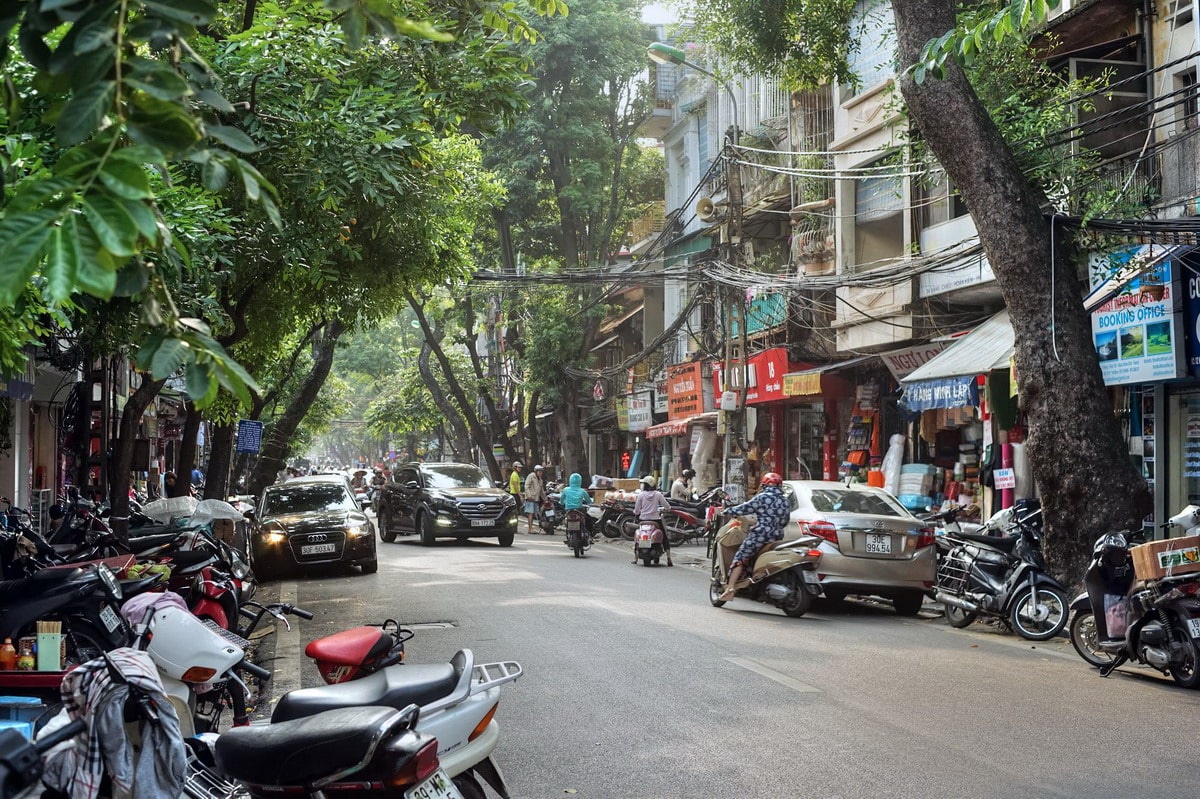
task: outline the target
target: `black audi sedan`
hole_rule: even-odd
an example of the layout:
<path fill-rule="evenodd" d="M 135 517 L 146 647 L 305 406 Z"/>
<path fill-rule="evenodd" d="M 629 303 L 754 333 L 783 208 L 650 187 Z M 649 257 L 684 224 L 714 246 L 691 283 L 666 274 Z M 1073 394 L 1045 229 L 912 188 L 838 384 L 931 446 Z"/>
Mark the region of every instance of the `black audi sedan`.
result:
<path fill-rule="evenodd" d="M 356 500 L 346 478 L 340 475 L 322 475 L 292 479 L 266 488 L 257 508 L 253 536 L 253 567 L 259 579 L 267 579 L 292 570 L 352 565 L 360 566 L 363 574 L 374 574 L 378 569 L 374 528 Z"/>

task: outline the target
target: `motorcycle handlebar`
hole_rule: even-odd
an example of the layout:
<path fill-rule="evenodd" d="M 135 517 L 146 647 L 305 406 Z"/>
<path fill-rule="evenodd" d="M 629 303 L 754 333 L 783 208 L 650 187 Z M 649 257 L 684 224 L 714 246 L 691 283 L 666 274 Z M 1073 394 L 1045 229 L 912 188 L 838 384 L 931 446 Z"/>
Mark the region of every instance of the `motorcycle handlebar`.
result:
<path fill-rule="evenodd" d="M 251 662 L 249 660 L 243 659 L 235 668 L 242 670 L 265 681 L 271 679 L 272 675 L 270 671 Z"/>
<path fill-rule="evenodd" d="M 294 606 L 286 611 L 296 616 L 306 620 L 311 620 L 315 617 L 312 612 Z"/>

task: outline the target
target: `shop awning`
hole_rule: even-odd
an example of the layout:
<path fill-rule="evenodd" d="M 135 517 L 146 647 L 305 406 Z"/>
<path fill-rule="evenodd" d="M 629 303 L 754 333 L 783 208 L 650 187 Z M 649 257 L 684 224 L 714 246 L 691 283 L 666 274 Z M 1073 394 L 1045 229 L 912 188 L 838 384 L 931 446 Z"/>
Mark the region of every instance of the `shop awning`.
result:
<path fill-rule="evenodd" d="M 788 397 L 796 397 L 818 395 L 822 394 L 821 379 L 822 374 L 849 367 L 876 357 L 875 355 L 865 355 L 838 362 L 795 372 L 786 373 L 783 377 L 783 396 Z"/>
<path fill-rule="evenodd" d="M 1105 262 L 1111 266 L 1112 270 L 1107 279 L 1095 287 L 1084 299 L 1084 309 L 1090 313 L 1111 300 L 1118 295 L 1131 283 L 1159 264 L 1177 257 L 1195 248 L 1191 246 L 1148 244 L 1126 247 L 1105 256 Z"/>
<path fill-rule="evenodd" d="M 955 341 L 943 351 L 900 381 L 905 388 L 901 404 L 910 411 L 915 412 L 939 408 L 953 408 L 978 404 L 977 376 L 999 369 L 1008 369 L 1014 346 L 1014 335 L 1007 310 L 1004 310 Z"/>
<path fill-rule="evenodd" d="M 612 318 L 602 323 L 598 331 L 600 335 L 605 335 L 614 331 L 623 324 L 642 312 L 644 308 L 644 303 L 640 303 L 627 311 L 618 317 Z"/>
<path fill-rule="evenodd" d="M 690 426 L 698 423 L 707 424 L 711 422 L 715 423 L 717 416 L 717 412 L 711 411 L 680 419 L 654 425 L 647 428 L 644 434 L 647 439 L 652 439 L 686 434 Z"/>
<path fill-rule="evenodd" d="M 590 352 L 594 352 L 601 349 L 618 340 L 619 336 L 613 335 L 602 340 L 591 348 Z"/>

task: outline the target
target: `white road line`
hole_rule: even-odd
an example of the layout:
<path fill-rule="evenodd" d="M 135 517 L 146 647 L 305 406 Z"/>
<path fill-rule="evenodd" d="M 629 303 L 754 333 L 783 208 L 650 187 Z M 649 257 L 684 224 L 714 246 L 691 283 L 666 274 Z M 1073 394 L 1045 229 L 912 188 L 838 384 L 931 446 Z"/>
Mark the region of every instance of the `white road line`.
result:
<path fill-rule="evenodd" d="M 281 622 L 276 621 L 275 659 L 271 665 L 272 678 L 269 682 L 270 688 L 270 701 L 272 706 L 277 699 L 290 691 L 301 687 L 301 670 L 305 666 L 300 639 L 299 625 L 293 624 L 291 631 Z M 279 602 L 295 603 L 297 594 L 297 583 L 293 581 L 285 581 L 280 584 Z"/>
<path fill-rule="evenodd" d="M 820 689 L 797 680 L 787 675 L 747 658 L 731 658 L 724 658 L 729 662 L 772 680 L 801 693 L 821 693 Z"/>
<path fill-rule="evenodd" d="M 637 616 L 641 614 L 622 609 L 601 600 L 590 600 L 590 604 L 596 607 L 610 612 L 616 615 L 623 616 Z"/>

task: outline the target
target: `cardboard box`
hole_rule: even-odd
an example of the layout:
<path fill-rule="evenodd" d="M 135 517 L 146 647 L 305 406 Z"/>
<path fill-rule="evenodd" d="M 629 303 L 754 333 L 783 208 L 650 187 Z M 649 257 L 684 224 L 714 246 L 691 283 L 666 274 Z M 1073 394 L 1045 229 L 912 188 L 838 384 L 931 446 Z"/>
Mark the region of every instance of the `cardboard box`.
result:
<path fill-rule="evenodd" d="M 1200 536 L 1184 536 L 1149 543 L 1132 547 L 1130 551 L 1133 558 L 1135 574 L 1139 580 L 1150 580 L 1196 572 L 1200 572 Z"/>
<path fill-rule="evenodd" d="M 616 479 L 614 482 L 614 488 L 623 491 L 635 491 L 639 489 L 640 485 L 640 480 L 633 478 L 627 479 Z"/>

